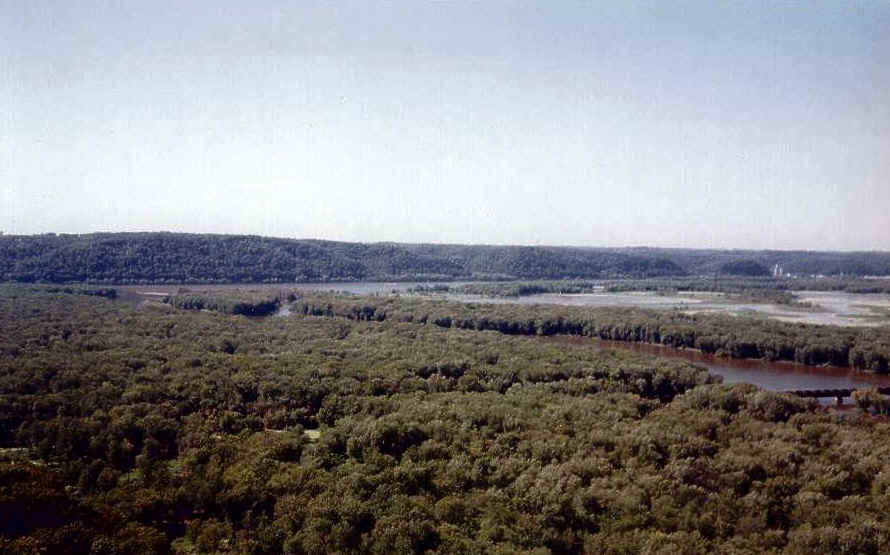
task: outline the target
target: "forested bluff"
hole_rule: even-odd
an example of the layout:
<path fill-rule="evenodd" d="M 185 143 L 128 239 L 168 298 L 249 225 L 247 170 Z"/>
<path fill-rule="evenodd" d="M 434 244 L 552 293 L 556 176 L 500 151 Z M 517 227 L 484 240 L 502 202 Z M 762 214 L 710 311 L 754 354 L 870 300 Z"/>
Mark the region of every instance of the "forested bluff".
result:
<path fill-rule="evenodd" d="M 722 275 L 766 276 L 777 263 L 785 272 L 801 276 L 822 275 L 890 276 L 890 252 L 836 252 L 610 248 L 373 243 L 351 243 L 330 241 L 285 239 L 237 235 L 209 235 L 154 232 L 150 233 L 99 233 L 83 235 L 48 234 L 25 236 L 0 234 L 0 281 L 63 283 L 256 283 L 314 281 L 500 279 L 637 278 Z"/>

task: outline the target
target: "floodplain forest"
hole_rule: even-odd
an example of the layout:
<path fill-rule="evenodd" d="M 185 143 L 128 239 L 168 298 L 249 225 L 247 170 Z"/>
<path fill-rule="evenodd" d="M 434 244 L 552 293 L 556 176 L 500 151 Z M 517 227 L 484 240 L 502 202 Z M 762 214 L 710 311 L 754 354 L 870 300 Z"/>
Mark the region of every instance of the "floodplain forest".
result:
<path fill-rule="evenodd" d="M 554 305 L 532 305 L 471 303 L 411 297 L 376 296 L 370 297 L 314 293 L 303 295 L 294 305 L 294 310 L 310 315 L 343 317 L 352 320 L 391 320 L 429 324 L 441 327 L 485 331 L 491 330 L 511 335 L 574 335 L 621 341 L 658 344 L 676 348 L 687 348 L 727 357 L 790 361 L 810 365 L 830 365 L 877 373 L 887 373 L 890 363 L 890 327 L 845 327 L 784 322 L 760 318 L 713 314 L 687 314 L 678 310 L 665 311 L 608 307 L 584 308 Z"/>
<path fill-rule="evenodd" d="M 790 553 L 886 553 L 890 545 L 890 427 L 884 418 L 865 412 L 842 414 L 805 400 L 744 385 L 728 385 L 687 362 L 595 348 L 582 342 L 562 345 L 477 324 L 483 321 L 550 323 L 575 316 L 557 309 L 446 305 L 404 298 L 362 299 L 345 296 L 280 299 L 292 308 L 289 316 L 247 316 L 243 307 L 266 302 L 253 296 L 132 305 L 75 289 L 0 285 L 0 553 L 156 554 L 387 553 Z M 721 324 L 707 320 L 682 323 L 692 330 Z M 453 322 L 471 319 L 476 325 L 436 325 L 446 314 Z M 864 396 L 865 409 L 880 398 Z"/>

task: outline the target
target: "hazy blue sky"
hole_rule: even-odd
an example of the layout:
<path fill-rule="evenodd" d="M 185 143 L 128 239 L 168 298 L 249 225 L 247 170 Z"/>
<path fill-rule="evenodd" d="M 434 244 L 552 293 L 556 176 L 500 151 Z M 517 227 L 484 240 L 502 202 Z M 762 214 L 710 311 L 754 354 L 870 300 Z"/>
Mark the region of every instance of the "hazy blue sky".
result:
<path fill-rule="evenodd" d="M 171 230 L 373 241 L 890 250 L 890 1 L 773 2 L 374 2 L 152 1 L 113 2 L 0 0 L 0 230 L 10 233 Z"/>

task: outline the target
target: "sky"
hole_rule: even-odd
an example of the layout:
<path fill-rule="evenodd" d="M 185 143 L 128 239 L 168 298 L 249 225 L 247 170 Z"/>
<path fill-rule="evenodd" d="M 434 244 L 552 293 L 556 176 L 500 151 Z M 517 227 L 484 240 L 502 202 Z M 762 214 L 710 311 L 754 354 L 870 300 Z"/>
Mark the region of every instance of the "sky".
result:
<path fill-rule="evenodd" d="M 138 1 L 94 2 L 0 0 L 0 230 L 7 234 L 167 231 L 247 234 L 354 241 L 890 251 L 890 1 L 844 2 L 719 1 L 485 2 Z"/>

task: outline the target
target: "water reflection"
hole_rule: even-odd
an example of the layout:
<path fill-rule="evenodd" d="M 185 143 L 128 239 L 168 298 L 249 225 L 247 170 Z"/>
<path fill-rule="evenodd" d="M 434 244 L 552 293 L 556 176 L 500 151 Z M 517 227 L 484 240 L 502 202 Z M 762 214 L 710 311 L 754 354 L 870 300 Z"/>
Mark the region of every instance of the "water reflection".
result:
<path fill-rule="evenodd" d="M 683 359 L 706 369 L 713 374 L 722 376 L 724 383 L 749 383 L 768 390 L 779 391 L 810 389 L 836 389 L 890 386 L 890 375 L 869 374 L 846 368 L 827 366 L 810 366 L 786 362 L 774 362 L 763 360 L 739 359 L 727 359 L 691 350 L 675 349 L 664 346 L 596 339 L 583 337 L 553 336 L 549 340 L 589 345 L 596 348 L 631 351 L 664 357 Z"/>

